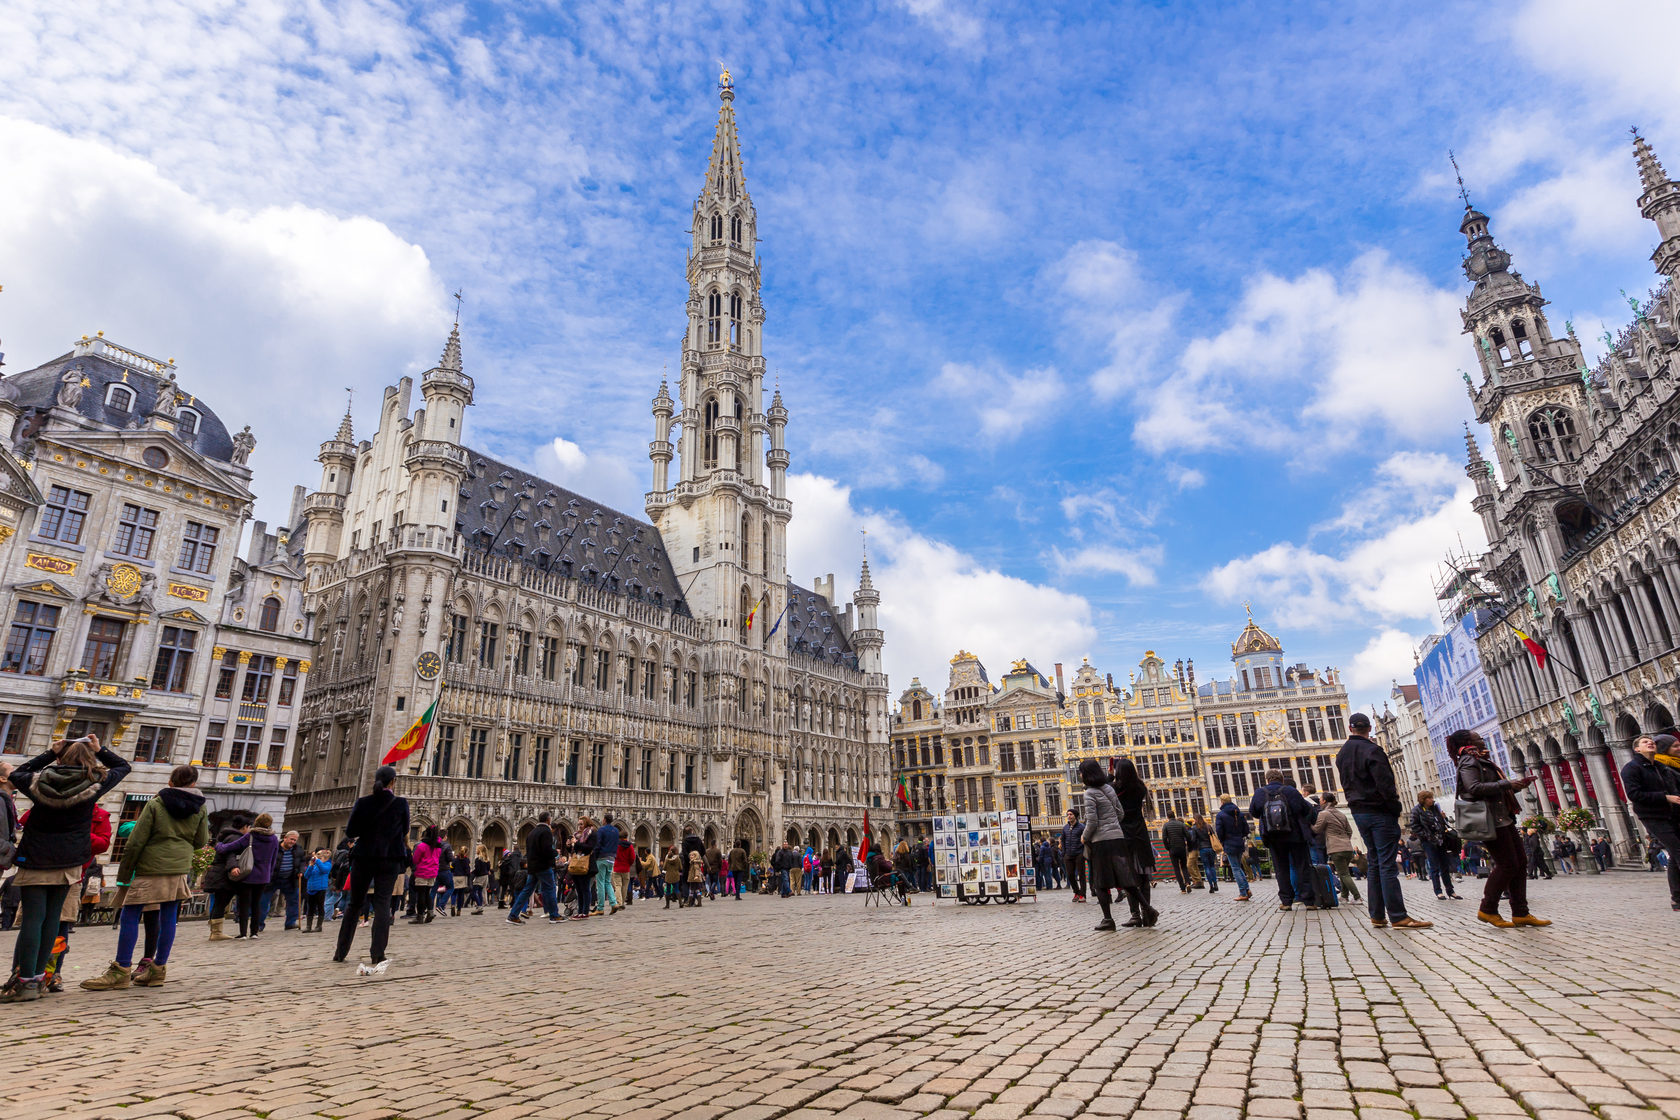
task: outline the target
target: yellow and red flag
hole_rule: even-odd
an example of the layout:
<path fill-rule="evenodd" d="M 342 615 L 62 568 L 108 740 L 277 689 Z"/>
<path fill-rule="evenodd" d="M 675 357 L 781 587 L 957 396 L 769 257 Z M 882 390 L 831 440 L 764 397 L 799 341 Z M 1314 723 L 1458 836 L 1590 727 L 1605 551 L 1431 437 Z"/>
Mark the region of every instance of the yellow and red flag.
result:
<path fill-rule="evenodd" d="M 1512 630 L 1535 660 L 1537 667 L 1544 670 L 1548 655 L 1547 651 L 1543 645 L 1522 630 L 1513 626 Z"/>
<path fill-rule="evenodd" d="M 441 692 L 425 712 L 384 756 L 381 764 L 394 764 L 423 749 L 427 742 L 441 696 Z"/>

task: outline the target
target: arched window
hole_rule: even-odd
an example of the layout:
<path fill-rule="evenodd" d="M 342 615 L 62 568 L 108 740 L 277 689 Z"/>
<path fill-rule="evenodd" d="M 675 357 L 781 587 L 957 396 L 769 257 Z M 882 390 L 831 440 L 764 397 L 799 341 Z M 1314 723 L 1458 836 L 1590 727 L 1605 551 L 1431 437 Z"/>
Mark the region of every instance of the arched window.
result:
<path fill-rule="evenodd" d="M 732 349 L 739 349 L 741 344 L 741 325 L 743 302 L 741 297 L 737 292 L 730 295 L 729 304 L 730 309 L 729 338 L 729 344 Z"/>
<path fill-rule="evenodd" d="M 124 413 L 132 412 L 134 406 L 135 396 L 133 390 L 119 383 L 109 385 L 106 396 L 106 405 L 113 410 Z"/>
<path fill-rule="evenodd" d="M 200 428 L 200 416 L 192 409 L 183 408 L 178 411 L 177 426 L 177 433 L 183 437 L 193 437 Z"/>
<path fill-rule="evenodd" d="M 722 217 L 720 213 L 714 213 L 711 218 L 711 241 L 716 242 L 722 239 L 723 226 Z"/>
<path fill-rule="evenodd" d="M 717 460 L 717 436 L 716 427 L 719 414 L 719 407 L 716 398 L 707 398 L 704 410 L 704 461 L 706 466 L 715 468 Z"/>
<path fill-rule="evenodd" d="M 740 557 L 739 561 L 743 568 L 749 567 L 751 532 L 751 526 L 749 516 L 743 512 L 741 519 L 739 539 Z"/>
<path fill-rule="evenodd" d="M 708 296 L 707 342 L 712 345 L 720 341 L 721 335 L 721 321 L 722 295 L 716 291 L 712 291 Z"/>
<path fill-rule="evenodd" d="M 281 606 L 279 597 L 271 596 L 264 600 L 260 613 L 259 622 L 259 629 L 268 632 L 274 632 L 278 629 Z"/>
<path fill-rule="evenodd" d="M 771 541 L 769 524 L 767 520 L 762 526 L 762 543 L 760 557 L 760 573 L 766 575 L 770 574 L 770 549 Z"/>
<path fill-rule="evenodd" d="M 1536 452 L 1542 459 L 1555 462 L 1575 460 L 1579 451 L 1576 430 L 1571 416 L 1567 410 L 1556 408 L 1545 408 L 1531 415 L 1528 422 L 1530 433 Z"/>
<path fill-rule="evenodd" d="M 732 215 L 730 223 L 730 239 L 733 244 L 740 245 L 742 241 L 743 224 L 739 215 Z"/>
<path fill-rule="evenodd" d="M 1512 331 L 1518 354 L 1523 357 L 1532 357 L 1532 347 L 1524 324 L 1520 319 L 1512 322 Z"/>
<path fill-rule="evenodd" d="M 1511 355 L 1504 332 L 1499 327 L 1493 327 L 1490 332 L 1490 340 L 1493 347 L 1502 362 L 1509 362 Z"/>

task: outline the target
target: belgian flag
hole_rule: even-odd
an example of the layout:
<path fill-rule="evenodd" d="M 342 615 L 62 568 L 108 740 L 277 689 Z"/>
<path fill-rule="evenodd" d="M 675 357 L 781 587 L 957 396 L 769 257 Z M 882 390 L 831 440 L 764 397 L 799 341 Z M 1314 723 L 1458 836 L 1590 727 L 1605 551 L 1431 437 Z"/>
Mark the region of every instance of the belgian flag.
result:
<path fill-rule="evenodd" d="M 1543 645 L 1519 628 L 1513 626 L 1512 630 L 1533 657 L 1538 668 L 1544 670 L 1549 653 Z"/>

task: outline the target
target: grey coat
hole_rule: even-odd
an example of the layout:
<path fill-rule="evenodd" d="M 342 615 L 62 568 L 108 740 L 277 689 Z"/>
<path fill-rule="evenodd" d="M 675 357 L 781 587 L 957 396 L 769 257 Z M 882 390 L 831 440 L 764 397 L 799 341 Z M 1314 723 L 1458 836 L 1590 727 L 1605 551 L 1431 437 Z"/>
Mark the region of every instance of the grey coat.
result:
<path fill-rule="evenodd" d="M 1085 824 L 1082 834 L 1082 841 L 1088 846 L 1101 841 L 1123 839 L 1121 823 L 1124 814 L 1118 797 L 1111 784 L 1105 783 L 1099 786 L 1086 788 L 1084 800 Z"/>
<path fill-rule="evenodd" d="M 1351 822 L 1338 806 L 1329 806 L 1321 809 L 1317 819 L 1313 825 L 1313 830 L 1324 842 L 1326 855 L 1354 851 Z"/>

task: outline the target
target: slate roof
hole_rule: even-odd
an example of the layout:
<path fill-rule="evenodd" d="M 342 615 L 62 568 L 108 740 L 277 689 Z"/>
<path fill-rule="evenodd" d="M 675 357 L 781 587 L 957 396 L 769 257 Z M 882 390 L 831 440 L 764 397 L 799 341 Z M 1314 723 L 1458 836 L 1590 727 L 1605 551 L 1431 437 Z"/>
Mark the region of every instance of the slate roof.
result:
<path fill-rule="evenodd" d="M 646 522 L 469 448 L 469 471 L 459 491 L 456 528 L 469 546 L 585 581 L 609 591 L 665 606 L 685 615 L 690 613 L 658 530 Z"/>
<path fill-rule="evenodd" d="M 832 606 L 824 595 L 789 582 L 786 589 L 789 597 L 785 625 L 789 630 L 787 641 L 791 653 L 856 668 L 856 656 L 835 615 Z"/>
<path fill-rule="evenodd" d="M 138 426 L 155 405 L 162 379 L 96 354 L 67 353 L 40 366 L 5 379 L 19 392 L 17 403 L 25 412 L 18 428 L 20 433 L 30 430 L 32 419 L 53 407 L 60 387 L 60 378 L 65 370 L 79 365 L 90 384 L 84 389 L 77 411 L 85 417 L 112 428 L 125 429 Z M 208 459 L 231 463 L 233 446 L 227 427 L 204 400 L 192 395 L 190 389 L 178 384 L 176 389 L 190 398 L 189 408 L 200 416 L 199 430 L 191 437 L 175 436 Z M 109 384 L 122 381 L 136 393 L 136 403 L 131 413 L 108 407 L 105 401 Z"/>

